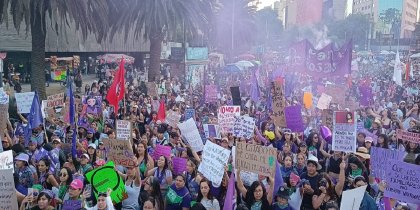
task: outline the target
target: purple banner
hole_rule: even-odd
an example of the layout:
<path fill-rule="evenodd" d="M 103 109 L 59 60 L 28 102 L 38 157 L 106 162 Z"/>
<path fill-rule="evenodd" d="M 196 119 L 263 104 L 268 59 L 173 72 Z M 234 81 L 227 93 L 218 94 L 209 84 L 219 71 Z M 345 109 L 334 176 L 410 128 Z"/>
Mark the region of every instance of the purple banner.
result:
<path fill-rule="evenodd" d="M 81 200 L 65 200 L 63 204 L 62 210 L 79 210 L 82 206 Z"/>
<path fill-rule="evenodd" d="M 171 156 L 171 147 L 167 146 L 160 145 L 156 145 L 153 155 L 153 158 L 156 160 L 158 160 L 160 156 L 166 156 L 164 157 L 170 158 Z"/>
<path fill-rule="evenodd" d="M 205 101 L 208 102 L 217 102 L 217 96 L 218 90 L 217 92 L 218 86 L 216 85 L 206 85 L 205 88 Z"/>
<path fill-rule="evenodd" d="M 294 106 L 290 106 L 285 108 L 284 110 L 285 114 L 286 122 L 287 127 L 293 131 L 294 132 L 304 132 L 304 126 L 301 111 L 301 105 L 296 105 Z"/>
<path fill-rule="evenodd" d="M 178 157 L 175 157 L 172 159 L 173 169 L 175 175 L 182 174 L 186 171 L 187 161 L 187 159 Z"/>
<path fill-rule="evenodd" d="M 420 188 L 420 166 L 399 161 L 395 160 L 388 160 L 387 174 L 386 179 L 387 187 L 385 191 L 384 196 L 397 199 L 406 202 L 416 204 L 420 204 L 420 197 L 418 192 Z"/>
<path fill-rule="evenodd" d="M 335 49 L 334 44 L 335 43 L 331 43 L 320 50 L 316 50 L 312 44 L 308 40 L 304 40 L 290 47 L 289 52 L 289 59 L 288 64 L 290 68 L 297 72 L 308 74 L 314 77 L 319 78 L 324 78 L 334 76 L 343 76 L 351 73 L 352 47 L 352 41 L 350 41 L 344 45 L 339 49 Z"/>
<path fill-rule="evenodd" d="M 360 100 L 359 98 L 360 105 L 365 106 L 369 106 L 370 103 L 373 99 L 372 88 L 368 86 L 359 86 L 360 96 Z"/>
<path fill-rule="evenodd" d="M 402 161 L 404 157 L 405 151 L 387 149 L 378 147 L 371 147 L 370 153 L 371 155 L 370 164 L 371 162 L 371 172 L 375 177 L 383 179 L 386 179 L 386 174 L 388 170 L 389 172 L 389 160 Z"/>

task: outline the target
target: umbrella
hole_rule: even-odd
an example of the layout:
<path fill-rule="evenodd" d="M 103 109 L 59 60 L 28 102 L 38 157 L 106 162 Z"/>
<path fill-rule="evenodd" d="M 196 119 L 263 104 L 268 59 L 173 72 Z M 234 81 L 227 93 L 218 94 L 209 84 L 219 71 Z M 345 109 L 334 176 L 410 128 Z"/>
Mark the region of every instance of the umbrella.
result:
<path fill-rule="evenodd" d="M 240 72 L 242 69 L 234 64 L 227 64 L 224 68 L 223 70 L 227 72 Z"/>
<path fill-rule="evenodd" d="M 420 58 L 420 53 L 417 53 L 412 55 L 411 54 L 410 58 Z"/>
<path fill-rule="evenodd" d="M 243 60 L 236 62 L 235 65 L 243 69 L 247 69 L 248 68 L 256 66 L 252 63 L 252 62 L 244 60 Z"/>

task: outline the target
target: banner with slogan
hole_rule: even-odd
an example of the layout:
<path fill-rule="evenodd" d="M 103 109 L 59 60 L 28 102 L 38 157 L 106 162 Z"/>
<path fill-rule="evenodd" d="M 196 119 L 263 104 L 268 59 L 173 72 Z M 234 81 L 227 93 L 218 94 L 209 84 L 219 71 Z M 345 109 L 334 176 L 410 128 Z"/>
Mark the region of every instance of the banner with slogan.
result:
<path fill-rule="evenodd" d="M 235 167 L 242 170 L 256 173 L 260 175 L 275 177 L 276 166 L 277 156 L 277 150 L 276 148 L 244 143 L 245 142 L 237 142 L 235 153 Z"/>
<path fill-rule="evenodd" d="M 102 141 L 103 141 L 107 154 L 108 159 L 114 161 L 117 165 L 121 165 L 127 167 L 135 167 L 137 163 L 133 160 L 135 156 L 133 152 L 132 146 L 130 141 L 120 140 L 103 139 Z"/>
<path fill-rule="evenodd" d="M 235 120 L 235 116 L 240 116 L 241 110 L 240 106 L 223 106 L 218 109 L 218 123 L 221 128 L 222 132 L 228 133 L 232 133 L 233 131 Z"/>
<path fill-rule="evenodd" d="M 23 93 L 15 93 L 15 97 L 17 106 L 17 109 L 18 113 L 22 114 L 26 113 L 30 113 L 30 108 L 31 110 L 32 103 L 35 93 L 36 92 L 27 92 Z"/>
<path fill-rule="evenodd" d="M 294 132 L 304 132 L 304 125 L 301 111 L 302 109 L 301 105 L 296 105 L 294 106 L 289 106 L 284 109 L 285 116 L 287 128 Z"/>
<path fill-rule="evenodd" d="M 420 166 L 403 162 L 404 161 L 392 160 L 388 160 L 388 165 L 386 179 L 387 186 L 384 193 L 384 196 L 395 199 L 410 203 L 416 204 L 420 204 L 420 197 L 418 191 L 420 188 Z"/>
<path fill-rule="evenodd" d="M 64 92 L 62 93 L 56 94 L 48 96 L 47 99 L 47 107 L 53 107 L 60 106 L 64 106 Z"/>
<path fill-rule="evenodd" d="M 272 84 L 271 94 L 272 96 L 272 109 L 274 118 L 274 122 L 276 126 L 282 127 L 286 127 L 285 114 L 284 112 L 285 104 L 284 88 L 282 83 L 275 81 Z"/>
<path fill-rule="evenodd" d="M 234 127 L 233 131 L 233 135 L 237 137 L 242 137 L 248 139 L 252 138 L 254 135 L 255 123 L 255 119 L 251 117 L 243 116 L 236 116 L 235 119 Z"/>
<path fill-rule="evenodd" d="M 204 146 L 199 132 L 196 125 L 194 120 L 190 118 L 184 122 L 178 124 L 178 128 L 180 129 L 182 135 L 194 151 L 197 152 L 202 151 Z"/>
<path fill-rule="evenodd" d="M 185 121 L 191 118 L 194 120 L 195 120 L 195 109 L 186 109 L 185 112 Z"/>
<path fill-rule="evenodd" d="M 15 186 L 13 173 L 13 169 L 3 169 L 5 170 L 0 170 L 0 208 L 6 210 L 10 209 L 11 210 L 16 210 L 20 208 L 18 208 L 17 197 L 15 191 Z"/>
<path fill-rule="evenodd" d="M 174 111 L 170 110 L 166 113 L 166 117 L 165 119 L 167 124 L 174 128 L 177 128 L 177 124 L 178 124 L 181 118 L 181 115 Z"/>
<path fill-rule="evenodd" d="M 206 138 L 210 138 L 210 137 L 218 139 L 221 139 L 220 126 L 215 124 L 203 124 L 203 128 Z"/>
<path fill-rule="evenodd" d="M 230 156 L 230 151 L 220 146 L 209 141 L 207 141 L 205 145 L 203 150 L 202 161 L 199 166 L 198 171 L 205 177 L 216 185 L 220 185 L 224 174 L 224 168 L 227 163 Z"/>
<path fill-rule="evenodd" d="M 397 129 L 397 133 L 396 131 L 397 137 L 399 139 L 406 140 L 415 143 L 420 143 L 420 133 L 415 133 L 407 131 L 401 129 Z"/>
<path fill-rule="evenodd" d="M 336 111 L 333 118 L 334 122 L 333 123 L 333 131 L 332 150 L 335 151 L 352 152 L 356 152 L 357 146 L 356 137 L 357 133 L 356 130 L 357 126 L 356 125 L 355 116 L 354 112 Z"/>
<path fill-rule="evenodd" d="M 114 163 L 111 161 L 99 168 L 93 170 L 87 173 L 85 176 L 87 180 L 91 185 L 96 198 L 98 198 L 98 194 L 102 192 L 107 192 L 108 188 L 112 189 L 111 198 L 114 204 L 119 203 L 129 197 L 126 192 L 125 187 L 124 181 L 114 168 Z"/>
<path fill-rule="evenodd" d="M 126 120 L 117 120 L 116 123 L 116 139 L 127 140 L 131 139 L 132 131 L 131 133 L 132 126 L 131 122 Z"/>
<path fill-rule="evenodd" d="M 62 205 L 62 210 L 78 210 L 82 208 L 82 201 L 80 200 L 64 200 L 63 207 Z"/>
<path fill-rule="evenodd" d="M 217 92 L 218 86 L 216 85 L 205 85 L 205 101 L 208 102 L 217 102 L 217 98 L 218 90 Z"/>
<path fill-rule="evenodd" d="M 385 179 L 386 179 L 386 174 L 389 169 L 389 160 L 391 160 L 402 161 L 404 157 L 405 153 L 404 151 L 387 149 L 378 147 L 371 147 L 370 150 L 370 156 L 371 172 L 373 176 L 378 178 Z"/>

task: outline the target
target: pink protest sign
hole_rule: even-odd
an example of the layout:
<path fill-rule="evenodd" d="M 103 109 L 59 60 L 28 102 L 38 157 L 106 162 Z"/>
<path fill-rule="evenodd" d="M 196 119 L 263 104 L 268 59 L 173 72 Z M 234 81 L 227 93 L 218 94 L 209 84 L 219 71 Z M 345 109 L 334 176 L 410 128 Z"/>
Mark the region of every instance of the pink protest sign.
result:
<path fill-rule="evenodd" d="M 174 157 L 172 160 L 174 174 L 176 175 L 181 174 L 186 171 L 187 161 L 187 159 L 178 157 Z"/>
<path fill-rule="evenodd" d="M 164 156 L 168 158 L 172 157 L 171 156 L 171 147 L 167 146 L 160 145 L 156 145 L 153 155 L 153 157 L 155 160 L 159 159 L 160 156 Z"/>

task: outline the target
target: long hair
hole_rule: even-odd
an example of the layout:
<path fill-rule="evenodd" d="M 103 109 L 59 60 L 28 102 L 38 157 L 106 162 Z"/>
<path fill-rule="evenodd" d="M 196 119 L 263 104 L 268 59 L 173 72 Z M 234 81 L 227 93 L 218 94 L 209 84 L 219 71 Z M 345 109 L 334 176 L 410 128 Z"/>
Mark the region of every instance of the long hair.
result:
<path fill-rule="evenodd" d="M 65 169 L 67 173 L 68 178 L 65 184 L 68 186 L 70 185 L 70 184 L 73 180 L 73 175 L 71 169 L 67 167 L 62 167 L 62 169 Z"/>
<path fill-rule="evenodd" d="M 321 140 L 319 136 L 319 133 L 315 132 L 313 132 L 309 134 L 306 140 L 307 147 L 309 148 L 311 146 L 315 146 L 318 150 L 320 148 Z M 316 134 L 318 137 L 318 143 L 317 141 L 316 145 L 313 145 L 313 139 Z"/>
<path fill-rule="evenodd" d="M 142 144 L 144 146 L 145 150 L 143 157 L 144 160 L 146 165 L 147 165 L 148 161 L 148 156 L 149 158 L 148 154 L 147 145 L 141 142 L 140 141 L 137 145 L 138 148 L 138 145 Z M 140 153 L 139 155 L 138 151 L 136 147 L 135 149 L 133 145 L 133 150 L 136 157 L 138 158 L 140 157 Z"/>
<path fill-rule="evenodd" d="M 200 182 L 199 187 L 200 185 L 200 190 L 198 191 L 197 202 L 201 202 L 202 198 L 203 200 L 203 195 L 201 191 L 201 184 L 203 183 L 207 183 L 207 184 L 209 187 L 209 191 L 207 197 L 209 200 L 213 201 L 214 197 L 211 192 L 210 187 L 211 189 L 211 185 L 210 181 L 205 178 L 203 178 Z"/>
<path fill-rule="evenodd" d="M 267 192 L 263 184 L 259 181 L 254 181 L 251 185 L 249 189 L 246 194 L 246 198 L 245 201 L 248 208 L 252 208 L 251 207 L 256 201 L 254 194 L 255 191 L 258 186 L 261 186 L 263 190 L 263 195 L 261 199 L 262 205 L 262 209 L 269 209 L 269 203 L 267 199 Z"/>
<path fill-rule="evenodd" d="M 160 183 L 158 179 L 155 177 L 150 177 L 150 185 L 152 189 L 150 196 L 151 196 L 156 199 L 157 203 L 159 204 L 159 208 L 162 208 L 164 206 L 164 202 L 160 187 Z"/>
<path fill-rule="evenodd" d="M 192 173 L 191 174 L 190 173 L 191 177 L 195 178 L 197 175 L 197 169 L 198 171 L 197 166 L 198 166 L 197 162 L 194 160 L 196 159 L 190 158 L 189 157 L 188 162 L 189 162 L 193 165 L 194 169 Z"/>
<path fill-rule="evenodd" d="M 331 200 L 335 200 L 338 199 L 335 192 L 335 188 L 329 176 L 325 173 L 321 173 L 322 178 L 318 181 L 318 186 L 320 186 L 320 182 L 323 180 L 325 180 L 328 184 L 328 188 L 326 188 L 327 194 L 328 195 L 329 195 Z"/>
<path fill-rule="evenodd" d="M 49 169 L 51 165 L 51 163 L 49 159 L 45 157 L 41 159 L 40 159 L 38 163 L 39 165 L 39 162 L 43 161 L 45 163 L 46 169 L 46 175 L 48 176 Z M 37 169 L 37 173 L 38 177 L 42 177 L 39 175 L 41 175 L 38 166 Z"/>
<path fill-rule="evenodd" d="M 384 140 L 382 148 L 389 148 L 389 144 L 388 146 L 389 142 L 388 137 L 386 134 L 380 134 L 378 137 L 378 139 L 382 137 Z M 378 143 L 380 142 L 377 142 L 376 147 L 380 147 L 382 146 Z"/>

